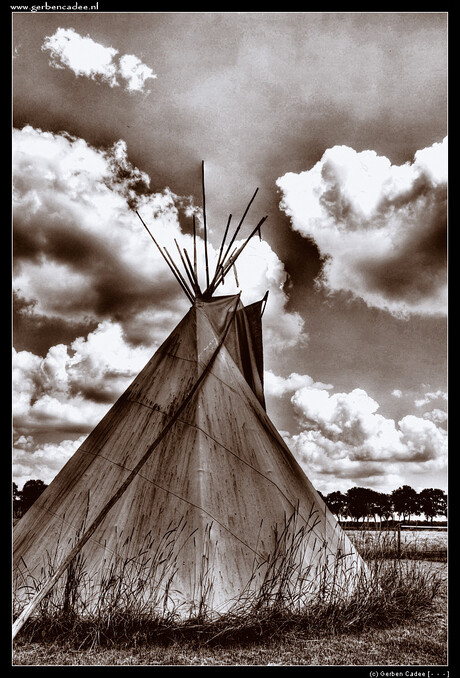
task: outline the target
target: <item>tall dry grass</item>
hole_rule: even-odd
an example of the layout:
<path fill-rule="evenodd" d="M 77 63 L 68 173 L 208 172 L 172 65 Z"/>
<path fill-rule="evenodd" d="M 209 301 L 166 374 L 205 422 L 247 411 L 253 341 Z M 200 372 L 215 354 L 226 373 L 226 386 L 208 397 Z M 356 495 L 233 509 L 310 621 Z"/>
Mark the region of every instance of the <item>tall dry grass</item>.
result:
<path fill-rule="evenodd" d="M 274 529 L 274 548 L 263 561 L 254 562 L 254 571 L 243 592 L 227 611 L 219 615 L 211 612 L 208 600 L 212 585 L 212 573 L 206 564 L 201 574 L 198 597 L 185 616 L 173 606 L 172 587 L 177 568 L 178 543 L 186 543 L 185 524 L 170 527 L 157 545 L 149 535 L 135 556 L 111 560 L 101 572 L 96 586 L 87 574 L 83 555 L 77 556 L 67 570 L 64 581 L 42 600 L 36 612 L 21 629 L 20 636 L 28 641 L 70 639 L 79 647 L 122 645 L 129 646 L 185 638 L 211 644 L 242 642 L 278 637 L 292 628 L 327 635 L 372 628 L 385 628 L 416 617 L 430 610 L 443 583 L 438 571 L 427 572 L 419 561 L 385 556 L 391 551 L 388 543 L 375 541 L 366 550 L 367 567 L 360 570 L 343 568 L 348 553 L 340 550 L 331 558 L 318 559 L 316 566 L 309 565 L 305 558 L 311 551 L 312 530 L 306 524 L 299 524 L 295 513 L 282 527 Z M 31 594 L 43 584 L 39 580 L 25 579 L 18 583 L 14 615 L 19 613 L 26 593 Z M 53 560 L 49 557 L 47 576 L 54 572 Z M 326 548 L 324 541 L 318 548 Z"/>

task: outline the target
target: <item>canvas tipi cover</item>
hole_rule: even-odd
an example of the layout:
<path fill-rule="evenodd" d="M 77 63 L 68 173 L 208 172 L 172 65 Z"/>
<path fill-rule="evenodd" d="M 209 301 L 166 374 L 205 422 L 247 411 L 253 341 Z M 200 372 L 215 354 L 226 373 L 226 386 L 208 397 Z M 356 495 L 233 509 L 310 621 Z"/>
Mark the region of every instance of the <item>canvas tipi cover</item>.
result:
<path fill-rule="evenodd" d="M 261 302 L 243 308 L 239 295 L 208 298 L 196 298 L 188 313 L 27 513 L 20 520 L 14 529 L 14 579 L 17 596 L 27 602 L 41 585 L 65 587 L 67 567 L 78 559 L 87 579 L 96 590 L 110 570 L 123 573 L 133 589 L 142 581 L 141 595 L 184 615 L 203 609 L 222 613 L 267 583 L 281 563 L 289 561 L 295 587 L 307 597 L 322 587 L 336 586 L 348 591 L 364 563 L 302 470 L 267 415 L 264 406 Z"/>

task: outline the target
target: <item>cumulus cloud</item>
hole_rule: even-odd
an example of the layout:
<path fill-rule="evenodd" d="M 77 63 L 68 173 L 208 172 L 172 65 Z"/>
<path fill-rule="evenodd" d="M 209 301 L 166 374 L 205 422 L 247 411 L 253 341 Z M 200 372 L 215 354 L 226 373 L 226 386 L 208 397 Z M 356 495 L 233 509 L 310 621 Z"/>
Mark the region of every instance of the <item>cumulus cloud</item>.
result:
<path fill-rule="evenodd" d="M 384 309 L 397 316 L 412 314 L 442 315 L 446 314 L 446 220 L 447 136 L 442 142 L 416 152 L 413 161 L 400 166 L 392 165 L 389 159 L 370 150 L 359 152 L 345 146 L 335 146 L 325 151 L 320 161 L 308 171 L 285 174 L 276 181 L 282 196 L 280 206 L 290 218 L 293 229 L 316 243 L 324 263 L 317 283 L 330 292 L 348 292 L 363 300 L 370 306 Z"/>
<path fill-rule="evenodd" d="M 407 415 L 397 422 L 378 413 L 379 404 L 362 389 L 356 389 L 347 393 L 331 393 L 327 390 L 306 385 L 295 391 L 291 399 L 301 430 L 294 435 L 284 434 L 286 442 L 304 468 L 308 476 L 320 487 L 328 491 L 350 487 L 354 483 L 374 486 L 391 485 L 407 472 L 426 472 L 445 469 L 447 453 L 447 433 L 434 418 Z"/>
<path fill-rule="evenodd" d="M 330 389 L 334 387 L 330 384 L 325 384 L 321 382 L 316 382 L 308 375 L 301 375 L 297 373 L 292 373 L 287 377 L 282 377 L 273 373 L 270 369 L 264 372 L 264 387 L 266 395 L 280 398 L 281 397 L 295 392 L 304 387 L 312 389 Z"/>
<path fill-rule="evenodd" d="M 148 79 L 157 78 L 149 67 L 142 63 L 140 59 L 134 55 L 124 55 L 120 58 L 119 67 L 120 76 L 126 81 L 126 88 L 130 91 L 144 91 L 145 83 Z"/>
<path fill-rule="evenodd" d="M 436 408 L 431 411 L 423 413 L 423 418 L 431 421 L 437 425 L 442 425 L 446 423 L 448 416 L 446 411 Z"/>
<path fill-rule="evenodd" d="M 151 356 L 150 348 L 128 346 L 124 339 L 120 325 L 106 321 L 85 338 L 81 337 L 74 340 L 69 347 L 62 344 L 51 347 L 44 359 L 28 351 L 13 351 L 13 418 L 17 436 L 24 437 L 45 430 L 76 432 L 89 432 L 98 422 Z"/>
<path fill-rule="evenodd" d="M 425 393 L 424 397 L 419 399 L 415 399 L 414 403 L 416 407 L 421 407 L 435 400 L 447 400 L 447 392 L 440 390 L 429 392 Z"/>
<path fill-rule="evenodd" d="M 174 255 L 177 244 L 192 253 L 193 237 L 182 232 L 181 220 L 195 213 L 200 220 L 200 215 L 191 198 L 178 196 L 166 188 L 162 192 L 152 193 L 149 188 L 149 177 L 128 161 L 126 142 L 120 141 L 107 149 L 96 149 L 81 139 L 65 134 L 53 134 L 27 126 L 14 132 L 14 286 L 21 303 L 21 312 L 30 317 L 60 318 L 72 323 L 97 322 L 110 319 L 119 322 L 128 341 L 147 345 L 158 338 L 158 329 L 171 329 L 188 307 L 179 286 L 133 210 L 137 209 L 161 245 Z M 283 264 L 267 244 L 254 237 L 238 261 L 238 281 L 243 291 L 243 302 L 250 303 L 261 298 L 268 288 L 270 294 L 264 318 L 268 339 L 280 347 L 291 346 L 305 338 L 302 317 L 285 309 L 288 299 L 284 289 L 286 274 Z M 228 294 L 239 290 L 230 274 L 218 293 Z M 198 236 L 199 270 L 203 284 L 203 240 Z M 209 244 L 209 261 L 212 268 L 219 253 Z"/>
<path fill-rule="evenodd" d="M 119 51 L 112 47 L 107 47 L 94 41 L 89 35 L 81 36 L 72 28 L 58 28 L 52 36 L 46 36 L 41 50 L 50 52 L 50 65 L 60 69 L 69 68 L 78 77 L 85 77 L 98 81 L 106 83 L 112 88 L 120 85 L 120 77 L 128 91 L 144 91 L 147 80 L 157 78 L 151 68 L 142 63 L 140 59 L 134 55 L 124 55 L 120 57 L 117 64 L 115 58 Z"/>

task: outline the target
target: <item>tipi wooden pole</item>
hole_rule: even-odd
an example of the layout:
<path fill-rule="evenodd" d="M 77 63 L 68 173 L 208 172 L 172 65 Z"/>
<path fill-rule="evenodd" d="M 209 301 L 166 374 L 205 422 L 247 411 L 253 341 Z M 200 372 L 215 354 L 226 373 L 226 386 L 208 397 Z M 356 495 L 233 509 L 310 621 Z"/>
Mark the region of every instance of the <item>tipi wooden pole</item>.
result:
<path fill-rule="evenodd" d="M 220 283 L 224 284 L 224 279 L 227 274 L 229 269 L 236 258 L 236 254 L 239 248 L 235 248 L 231 254 L 226 261 L 225 266 L 221 262 L 219 275 L 215 277 L 215 280 L 211 284 L 208 292 L 209 296 L 211 296 Z"/>
<path fill-rule="evenodd" d="M 181 261 L 186 273 L 193 290 L 196 290 L 196 286 L 195 281 L 189 270 L 179 246 L 179 245 L 176 239 L 174 239 L 175 244 L 179 254 Z"/>
<path fill-rule="evenodd" d="M 166 247 L 163 247 L 164 250 L 170 262 L 173 269 L 176 273 L 178 278 L 181 282 L 182 286 L 188 297 L 193 304 L 194 300 L 193 295 L 188 287 L 186 282 L 176 265 Z"/>
<path fill-rule="evenodd" d="M 206 276 L 206 287 L 209 288 L 209 273 L 208 256 L 207 233 L 206 205 L 205 192 L 204 162 L 202 160 L 202 184 L 203 206 L 203 215 L 204 237 L 205 260 Z"/>
<path fill-rule="evenodd" d="M 269 216 L 265 216 L 259 221 L 257 225 L 248 237 L 245 242 L 241 245 L 239 249 L 233 252 L 231 256 L 221 265 L 221 271 L 220 275 L 213 283 L 210 290 L 211 295 L 218 286 L 218 285 L 222 283 L 226 275 L 230 269 L 235 263 L 238 258 L 246 246 L 252 238 L 260 229 L 262 225 Z"/>
<path fill-rule="evenodd" d="M 233 244 L 247 214 L 251 205 L 255 198 L 259 189 L 257 187 L 244 212 L 238 225 L 226 250 L 223 260 L 225 260 Z"/>
<path fill-rule="evenodd" d="M 236 286 L 239 287 L 239 283 L 238 278 L 236 266 L 237 265 L 233 264 L 233 268 L 235 280 Z"/>
<path fill-rule="evenodd" d="M 170 269 L 177 281 L 188 298 L 193 304 L 193 297 L 190 293 L 186 285 L 184 286 L 176 272 L 171 264 L 166 257 L 162 250 L 160 246 L 150 231 L 138 212 L 136 210 L 136 213 L 144 226 L 146 230 Z"/>
<path fill-rule="evenodd" d="M 221 245 L 219 252 L 218 258 L 214 275 L 213 279 L 212 279 L 210 287 L 211 289 L 218 275 L 221 262 L 222 258 L 223 250 L 228 232 L 230 224 L 232 217 L 231 213 L 228 218 L 227 224 L 225 230 Z"/>
<path fill-rule="evenodd" d="M 196 239 L 196 226 L 195 215 L 193 215 L 193 253 L 194 259 L 193 264 L 194 274 L 198 282 L 197 264 L 197 260 Z"/>
<path fill-rule="evenodd" d="M 119 488 L 105 505 L 56 571 L 24 609 L 13 625 L 13 640 L 17 634 L 32 613 L 47 594 L 51 591 L 53 587 L 66 570 L 72 561 L 92 536 L 112 508 L 116 504 L 155 450 L 169 432 L 181 414 L 188 405 L 211 369 L 225 340 L 230 327 L 234 320 L 241 296 L 239 294 L 232 314 L 222 334 L 214 351 L 202 372 L 169 421 L 147 450 Z"/>
<path fill-rule="evenodd" d="M 189 268 L 189 271 L 194 281 L 194 287 L 196 294 L 201 295 L 201 290 L 196 276 L 195 275 L 187 250 L 184 247 L 183 251 Z"/>

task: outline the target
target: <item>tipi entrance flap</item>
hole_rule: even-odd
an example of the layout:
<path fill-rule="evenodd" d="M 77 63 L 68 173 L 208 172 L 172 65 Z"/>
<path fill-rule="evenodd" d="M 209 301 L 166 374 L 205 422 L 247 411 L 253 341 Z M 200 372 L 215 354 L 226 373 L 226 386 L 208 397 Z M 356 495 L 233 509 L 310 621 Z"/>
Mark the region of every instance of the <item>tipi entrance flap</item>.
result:
<path fill-rule="evenodd" d="M 263 371 L 264 367 L 262 336 L 262 325 L 261 318 L 264 299 L 247 306 L 239 303 L 235 321 L 231 326 L 225 340 L 225 346 L 243 375 L 262 406 L 265 407 L 265 400 L 263 388 Z M 217 333 L 221 333 L 231 310 L 231 303 L 236 297 L 235 296 L 219 297 L 207 302 L 195 301 L 197 308 L 203 311 Z"/>

